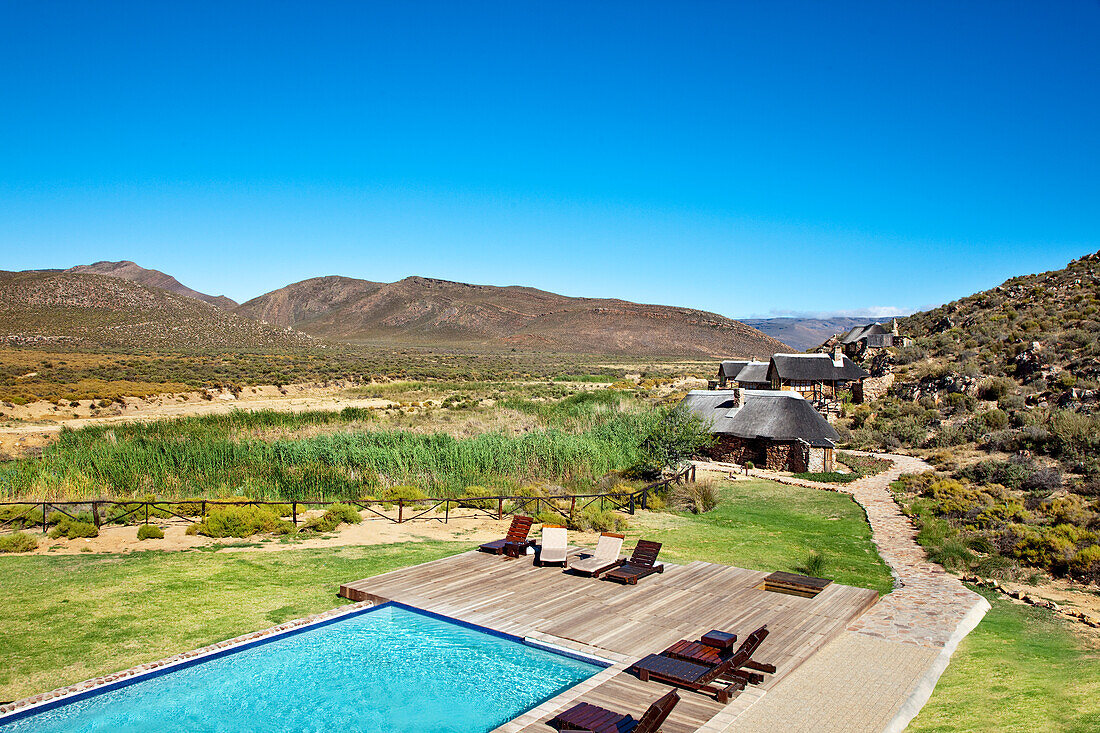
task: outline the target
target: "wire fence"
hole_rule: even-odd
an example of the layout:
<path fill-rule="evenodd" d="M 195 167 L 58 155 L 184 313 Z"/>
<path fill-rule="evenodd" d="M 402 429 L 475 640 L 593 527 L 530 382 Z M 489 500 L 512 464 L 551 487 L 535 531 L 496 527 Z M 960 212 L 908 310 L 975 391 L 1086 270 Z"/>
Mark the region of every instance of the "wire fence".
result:
<path fill-rule="evenodd" d="M 410 499 L 350 499 L 338 501 L 397 524 L 419 520 L 435 520 L 447 523 L 452 509 L 473 510 L 473 515 L 499 520 L 508 515 L 554 513 L 569 521 L 577 514 L 598 503 L 601 511 L 611 508 L 632 515 L 639 509 L 648 509 L 649 495 L 672 485 L 695 480 L 695 465 L 687 465 L 671 475 L 629 492 L 612 492 L 547 496 L 518 496 L 512 495 Z M 0 523 L 0 530 L 40 525 L 45 534 L 50 513 L 57 512 L 76 521 L 82 511 L 89 511 L 96 528 L 106 524 L 127 524 L 121 521 L 130 517 L 142 517 L 147 525 L 151 516 L 155 519 L 178 518 L 190 523 L 201 522 L 212 507 L 233 506 L 277 506 L 290 508 L 289 516 L 296 527 L 301 514 L 316 506 L 329 506 L 338 502 L 319 500 L 299 500 L 291 501 L 236 499 L 135 500 L 129 499 L 98 499 L 71 501 L 0 501 L 0 507 L 26 507 L 25 512 L 9 511 Z M 384 512 L 396 508 L 396 516 Z M 121 513 L 109 510 L 121 508 Z"/>

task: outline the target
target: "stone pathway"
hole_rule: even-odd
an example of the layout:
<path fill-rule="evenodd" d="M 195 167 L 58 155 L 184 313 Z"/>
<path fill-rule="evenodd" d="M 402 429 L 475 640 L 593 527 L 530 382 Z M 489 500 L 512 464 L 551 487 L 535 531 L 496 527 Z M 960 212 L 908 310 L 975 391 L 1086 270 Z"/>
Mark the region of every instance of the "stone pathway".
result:
<path fill-rule="evenodd" d="M 771 733 L 778 731 L 901 731 L 925 704 L 959 642 L 976 626 L 991 605 L 929 559 L 916 541 L 916 530 L 891 496 L 890 484 L 904 473 L 922 473 L 932 469 L 926 462 L 905 455 L 877 454 L 892 460 L 894 465 L 885 472 L 847 484 L 828 484 L 801 480 L 761 470 L 750 471 L 753 476 L 788 484 L 848 493 L 864 508 L 880 555 L 895 575 L 895 589 L 765 696 L 746 700 L 728 731 Z"/>

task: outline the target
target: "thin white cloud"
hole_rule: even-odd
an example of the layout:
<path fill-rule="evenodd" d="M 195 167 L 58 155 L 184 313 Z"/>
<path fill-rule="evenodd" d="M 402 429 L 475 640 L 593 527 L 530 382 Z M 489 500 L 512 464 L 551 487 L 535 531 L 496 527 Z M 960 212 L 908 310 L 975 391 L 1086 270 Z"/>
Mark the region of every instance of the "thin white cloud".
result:
<path fill-rule="evenodd" d="M 753 314 L 750 318 L 808 318 L 819 319 L 842 318 L 865 318 L 871 320 L 907 316 L 915 311 L 909 309 L 905 309 L 894 306 L 869 306 L 864 308 L 830 311 L 805 311 L 772 309 L 765 315 Z"/>

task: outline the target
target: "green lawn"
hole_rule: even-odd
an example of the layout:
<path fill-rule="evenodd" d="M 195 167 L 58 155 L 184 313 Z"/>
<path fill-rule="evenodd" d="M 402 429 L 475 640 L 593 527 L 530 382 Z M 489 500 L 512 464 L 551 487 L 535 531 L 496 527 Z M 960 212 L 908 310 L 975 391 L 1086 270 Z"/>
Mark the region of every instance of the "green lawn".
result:
<path fill-rule="evenodd" d="M 470 542 L 420 542 L 375 546 L 265 552 L 149 552 L 127 555 L 0 557 L 3 597 L 0 603 L 0 700 L 11 700 L 199 647 L 347 603 L 335 595 L 341 583 L 470 549 Z"/>
<path fill-rule="evenodd" d="M 0 556 L 4 592 L 0 607 L 0 700 L 9 700 L 159 658 L 340 605 L 335 593 L 340 583 L 470 549 L 470 542 L 419 542 L 390 545 L 268 552 L 149 552 L 130 555 Z M 1085 648 L 1050 612 L 1014 605 L 992 596 L 993 610 L 962 644 L 929 703 L 911 726 L 912 731 L 1100 731 L 1100 655 Z M 757 481 L 722 485 L 723 504 L 706 515 L 652 513 L 635 517 L 629 535 L 650 537 L 666 543 L 661 556 L 671 561 L 706 560 L 765 570 L 799 568 L 812 548 L 827 558 L 824 574 L 840 582 L 887 591 L 892 587 L 889 573 L 874 551 L 862 511 L 847 495 Z"/>
<path fill-rule="evenodd" d="M 767 571 L 777 570 L 798 571 L 813 550 L 825 557 L 823 575 L 843 584 L 870 588 L 886 594 L 893 588 L 892 576 L 871 542 L 871 533 L 862 508 L 845 494 L 780 484 L 763 480 L 722 482 L 720 486 L 722 502 L 717 508 L 703 515 L 655 513 L 635 518 L 628 534 L 632 537 L 644 536 L 664 543 L 660 557 L 675 562 L 702 560 Z"/>
<path fill-rule="evenodd" d="M 421 542 L 390 545 L 267 552 L 148 552 L 130 555 L 0 556 L 4 592 L 0 607 L 0 700 L 9 700 L 143 663 L 333 607 L 343 602 L 334 594 L 341 583 L 470 549 L 470 542 Z M 705 560 L 768 570 L 796 568 L 814 547 L 826 556 L 826 574 L 841 582 L 889 591 L 891 577 L 873 549 L 861 510 L 845 495 L 759 481 L 723 485 L 723 505 L 704 515 L 654 513 L 636 516 L 630 535 L 652 537 L 666 544 L 661 556 L 671 561 Z"/>
<path fill-rule="evenodd" d="M 1057 619 L 1048 611 L 1010 603 L 996 594 L 985 592 L 993 607 L 980 624 L 960 645 L 929 702 L 907 730 L 917 733 L 937 733 L 949 731 L 968 731 L 1089 733 L 1100 730 L 1100 653 L 1087 647 L 1068 628 L 1068 623 Z"/>

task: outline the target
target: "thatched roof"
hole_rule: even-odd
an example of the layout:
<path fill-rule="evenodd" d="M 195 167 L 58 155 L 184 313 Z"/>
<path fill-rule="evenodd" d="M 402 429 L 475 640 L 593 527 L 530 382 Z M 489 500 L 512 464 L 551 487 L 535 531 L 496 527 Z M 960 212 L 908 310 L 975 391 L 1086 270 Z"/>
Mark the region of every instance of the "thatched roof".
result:
<path fill-rule="evenodd" d="M 751 362 L 745 360 L 727 360 L 720 363 L 719 376 L 734 379 L 742 369 Z"/>
<path fill-rule="evenodd" d="M 736 381 L 740 384 L 748 384 L 765 383 L 769 382 L 768 375 L 769 362 L 761 362 L 751 361 L 736 375 Z"/>
<path fill-rule="evenodd" d="M 681 401 L 680 406 L 703 419 L 713 433 L 726 434 L 748 439 L 763 439 L 780 441 L 801 440 L 815 447 L 833 447 L 839 439 L 837 432 L 808 402 L 796 393 L 776 390 L 739 390 L 743 406 L 738 406 L 737 390 L 693 390 Z"/>
<path fill-rule="evenodd" d="M 841 356 L 841 366 L 836 366 L 830 354 L 815 353 L 813 354 L 776 354 L 772 356 L 770 369 L 775 369 L 781 379 L 804 381 L 853 381 L 869 377 L 869 373 L 846 357 Z"/>

